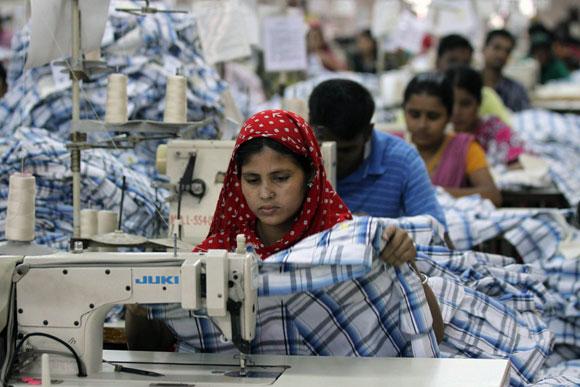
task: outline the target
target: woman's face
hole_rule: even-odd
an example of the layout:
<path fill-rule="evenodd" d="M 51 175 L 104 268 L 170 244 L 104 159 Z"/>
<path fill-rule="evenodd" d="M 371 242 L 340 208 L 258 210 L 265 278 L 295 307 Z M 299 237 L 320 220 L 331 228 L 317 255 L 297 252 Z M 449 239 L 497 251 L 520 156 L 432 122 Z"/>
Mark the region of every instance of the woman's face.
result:
<path fill-rule="evenodd" d="M 261 229 L 280 237 L 290 230 L 294 218 L 301 207 L 305 196 L 306 178 L 304 171 L 291 156 L 284 155 L 265 146 L 260 152 L 250 156 L 247 161 L 241 168 L 241 186 L 242 192 L 250 209 L 256 216 L 260 224 Z"/>
<path fill-rule="evenodd" d="M 474 96 L 462 88 L 454 87 L 454 102 L 452 119 L 451 120 L 454 126 L 455 131 L 460 132 L 472 132 L 475 128 L 479 115 L 479 110 L 480 104 Z"/>
<path fill-rule="evenodd" d="M 434 96 L 422 93 L 424 94 L 413 94 L 406 103 L 404 109 L 406 124 L 411 136 L 412 141 L 419 149 L 423 149 L 438 146 L 444 138 L 445 128 L 449 120 L 449 116 L 445 107 L 439 98 Z"/>

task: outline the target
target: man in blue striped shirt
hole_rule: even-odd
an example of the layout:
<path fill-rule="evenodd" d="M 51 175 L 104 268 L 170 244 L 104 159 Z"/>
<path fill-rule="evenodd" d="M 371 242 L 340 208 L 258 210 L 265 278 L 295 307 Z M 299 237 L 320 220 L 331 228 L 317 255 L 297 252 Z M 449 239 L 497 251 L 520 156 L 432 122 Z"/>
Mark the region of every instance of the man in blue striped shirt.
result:
<path fill-rule="evenodd" d="M 320 141 L 335 141 L 337 145 L 337 191 L 353 213 L 362 213 L 377 217 L 388 217 L 393 218 L 426 214 L 432 216 L 445 225 L 445 218 L 442 209 L 438 203 L 425 166 L 417 151 L 403 140 L 391 135 L 374 130 L 371 121 L 375 107 L 371 94 L 361 85 L 353 81 L 344 79 L 331 79 L 321 83 L 313 90 L 309 100 L 310 121 Z"/>

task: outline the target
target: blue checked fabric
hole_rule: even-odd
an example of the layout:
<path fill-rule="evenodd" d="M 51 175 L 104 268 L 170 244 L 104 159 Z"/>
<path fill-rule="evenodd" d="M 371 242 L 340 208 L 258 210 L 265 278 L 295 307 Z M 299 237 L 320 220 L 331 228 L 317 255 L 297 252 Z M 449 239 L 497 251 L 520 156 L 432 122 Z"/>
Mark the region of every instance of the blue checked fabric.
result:
<path fill-rule="evenodd" d="M 386 304 L 377 310 L 391 310 L 392 292 L 401 295 L 400 287 L 392 285 L 405 281 L 405 271 L 372 262 L 369 270 L 368 253 L 381 248 L 379 236 L 381 228 L 393 223 L 409 229 L 417 244 L 418 253 L 417 266 L 430 276 L 429 283 L 438 300 L 445 323 L 445 339 L 440 345 L 441 357 L 508 358 L 511 362 L 511 385 L 522 386 L 534 381 L 551 352 L 554 338 L 542 316 L 546 310 L 561 301 L 555 292 L 546 289 L 544 274 L 527 265 L 515 265 L 513 258 L 481 253 L 451 251 L 441 245 L 440 234 L 427 225 L 433 218 L 420 217 L 397 220 L 355 217 L 352 222 L 346 222 L 304 240 L 288 250 L 282 251 L 265 261 L 261 268 L 258 333 L 254 349 L 257 353 L 308 355 L 407 356 L 411 353 L 394 349 L 391 338 L 387 351 L 377 352 L 362 351 L 350 343 L 357 342 L 376 348 L 377 337 L 368 333 L 364 342 L 345 338 L 345 332 L 356 332 L 356 338 L 364 337 L 359 332 L 376 332 L 376 313 L 368 315 L 369 299 L 381 300 Z M 201 351 L 232 350 L 231 346 L 220 341 L 219 334 L 208 321 L 195 319 L 176 305 L 151 306 L 150 317 L 164 319 L 179 339 L 181 351 Z M 408 327 L 407 319 L 403 319 L 391 326 L 382 336 L 399 337 L 396 326 Z M 398 305 L 399 317 L 414 315 L 408 312 L 416 303 L 407 301 Z M 353 314 L 353 304 L 358 304 L 360 308 Z M 369 294 L 381 294 L 380 298 L 369 297 Z M 355 315 L 364 315 L 364 319 L 353 319 Z M 371 290 L 380 285 L 381 293 Z M 344 341 L 337 347 L 336 337 Z M 381 224 L 374 229 L 373 223 Z"/>
<path fill-rule="evenodd" d="M 72 176 L 70 170 L 70 155 L 64 143 L 55 139 L 45 129 L 19 128 L 10 138 L 0 138 L 0 239 L 4 238 L 5 223 L 9 176 L 13 173 L 21 170 L 21 163 L 24 162 L 24 170 L 36 176 L 36 243 L 48 245 L 54 248 L 67 250 L 69 240 L 72 235 Z M 122 176 L 126 177 L 126 192 L 123 211 L 123 231 L 144 236 L 157 236 L 164 225 L 160 217 L 168 217 L 168 210 L 159 204 L 160 210 L 156 206 L 156 196 L 149 177 L 138 170 L 128 168 L 126 162 L 103 150 L 93 150 L 82 153 L 81 186 L 82 207 L 118 211 L 121 196 Z M 134 152 L 127 152 L 127 156 L 136 157 Z M 159 194 L 159 200 L 164 199 Z"/>
<path fill-rule="evenodd" d="M 116 11 L 112 4 L 101 48 L 102 56 L 109 66 L 128 76 L 128 107 L 129 119 L 162 121 L 164 113 L 166 78 L 177 70 L 188 79 L 187 101 L 189 122 L 208 118 L 213 119 L 213 124 L 199 130 L 195 136 L 202 138 L 215 138 L 217 120 L 223 109 L 219 96 L 226 86 L 214 69 L 206 63 L 201 52 L 195 21 L 192 15 L 172 14 L 158 14 L 139 17 Z M 24 65 L 29 42 L 29 28 L 25 27 L 15 34 L 12 43 L 12 56 L 8 71 L 9 91 L 0 102 L 0 133 L 8 136 L 21 126 L 47 129 L 56 138 L 62 141 L 67 140 L 71 129 L 71 90 L 68 84 L 55 84 L 50 64 L 24 71 Z M 81 84 L 81 119 L 102 119 L 105 115 L 107 75 L 99 75 Z M 143 164 L 143 168 L 153 175 L 154 157 L 158 141 L 149 141 L 137 146 L 136 151 L 139 156 L 134 162 Z M 98 134 L 91 137 L 94 141 L 108 139 L 110 134 Z"/>
<path fill-rule="evenodd" d="M 418 276 L 407 266 L 397 268 L 389 267 L 374 259 L 382 244 L 380 235 L 384 225 L 371 218 L 362 217 L 342 223 L 327 231 L 307 238 L 295 245 L 291 251 L 283 251 L 264 261 L 260 271 L 259 304 L 256 339 L 253 344 L 253 353 L 296 355 L 355 356 L 406 356 L 429 357 L 438 356 L 438 349 L 432 328 L 432 320 Z M 220 340 L 220 334 L 208 320 L 191 318 L 188 312 L 180 309 L 178 305 L 151 305 L 150 317 L 164 319 L 177 338 L 181 351 L 233 351 L 232 346 Z"/>
<path fill-rule="evenodd" d="M 525 144 L 527 150 L 545 159 L 549 165 L 551 178 L 573 207 L 577 205 L 580 200 L 580 171 L 578 167 L 580 163 L 580 116 L 572 114 L 561 114 L 539 109 L 533 109 L 520 112 L 513 115 L 513 128 Z"/>
<path fill-rule="evenodd" d="M 0 101 L 0 121 L 2 172 L 0 183 L 0 238 L 3 238 L 5 212 L 9 175 L 20 170 L 23 159 L 26 171 L 34 173 L 37 178 L 36 242 L 65 250 L 72 231 L 72 202 L 69 152 L 65 148 L 71 130 L 71 92 L 68 84 L 55 84 L 50 65 L 25 70 L 24 65 L 29 42 L 29 26 L 15 33 L 12 43 L 12 56 L 8 71 L 9 92 Z M 114 11 L 112 6 L 102 42 L 102 56 L 109 65 L 128 76 L 128 103 L 129 119 L 163 120 L 166 77 L 173 74 L 177 66 L 188 79 L 187 99 L 189 120 L 198 120 L 208 117 L 216 120 L 223 109 L 219 97 L 226 86 L 215 70 L 204 61 L 201 51 L 194 18 L 190 15 L 171 14 L 155 14 L 142 18 Z M 124 231 L 145 236 L 161 235 L 165 226 L 159 216 L 167 217 L 168 209 L 163 199 L 168 193 L 159 189 L 159 204 L 151 184 L 160 179 L 154 167 L 156 148 L 160 141 L 147 141 L 130 150 L 91 150 L 82 152 L 82 206 L 111 210 L 118 210 L 122 177 L 126 175 L 128 188 L 124 209 Z M 106 99 L 106 75 L 99 75 L 81 87 L 81 118 L 86 119 L 104 119 Z M 213 138 L 216 134 L 215 125 L 211 125 L 197 132 L 199 138 Z M 91 142 L 109 140 L 112 134 L 99 133 L 88 136 Z"/>

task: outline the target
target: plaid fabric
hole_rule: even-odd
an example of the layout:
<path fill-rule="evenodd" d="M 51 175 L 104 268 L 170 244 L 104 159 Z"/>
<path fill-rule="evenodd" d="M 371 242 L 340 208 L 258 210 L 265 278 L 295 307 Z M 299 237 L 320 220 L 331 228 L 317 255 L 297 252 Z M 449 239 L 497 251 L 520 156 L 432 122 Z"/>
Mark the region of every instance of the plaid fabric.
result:
<path fill-rule="evenodd" d="M 112 3 L 102 44 L 102 54 L 107 64 L 128 76 L 128 107 L 129 119 L 163 121 L 166 78 L 178 69 L 188 78 L 187 103 L 189 121 L 213 118 L 215 123 L 223 108 L 219 96 L 226 86 L 214 69 L 205 63 L 201 51 L 194 18 L 190 15 L 160 13 L 143 18 L 115 11 Z M 24 71 L 24 65 L 29 44 L 29 28 L 25 27 L 14 35 L 12 48 L 13 52 L 8 72 L 9 91 L 0 102 L 0 133 L 9 136 L 20 126 L 43 128 L 52 133 L 54 138 L 62 140 L 69 139 L 71 115 L 71 90 L 68 84 L 55 84 L 50 64 Z M 105 112 L 107 75 L 95 75 L 92 80 L 81 84 L 81 119 L 103 119 Z M 139 157 L 132 160 L 133 164 L 142 164 L 142 169 L 154 176 L 154 154 L 159 141 L 149 141 L 138 145 L 135 150 Z M 200 138 L 214 138 L 217 134 L 215 124 L 197 131 Z M 109 139 L 110 134 L 95 134 L 90 137 L 95 140 Z"/>
<path fill-rule="evenodd" d="M 513 245 L 528 266 L 546 276 L 546 282 L 551 291 L 559 297 L 559 301 L 553 304 L 551 312 L 545 316 L 556 338 L 556 343 L 564 343 L 580 345 L 580 325 L 577 321 L 580 314 L 580 259 L 567 259 L 560 253 L 560 246 L 565 239 L 576 241 L 580 239 L 580 231 L 567 224 L 565 218 L 572 214 L 572 210 L 534 209 L 495 210 L 489 201 L 483 200 L 476 196 L 462 198 L 455 200 L 441 193 L 439 199 L 445 210 L 450 236 L 456 248 L 463 250 L 467 250 L 484 241 L 497 236 L 502 236 Z M 476 270 L 484 270 L 479 266 Z"/>
<path fill-rule="evenodd" d="M 553 336 L 541 316 L 546 305 L 554 304 L 553 295 L 543 284 L 545 276 L 528 266 L 514 264 L 511 258 L 479 253 L 450 251 L 442 246 L 436 233 L 412 232 L 426 228 L 427 217 L 393 220 L 355 217 L 354 221 L 341 223 L 332 229 L 306 239 L 287 251 L 283 251 L 264 261 L 261 270 L 258 333 L 254 349 L 256 353 L 311 355 L 400 356 L 410 352 L 397 350 L 393 345 L 397 323 L 401 328 L 409 326 L 405 319 L 387 324 L 388 346 L 379 352 L 368 351 L 369 346 L 376 349 L 377 337 L 368 333 L 378 331 L 376 314 L 368 314 L 369 299 L 380 300 L 386 304 L 376 310 L 389 311 L 393 300 L 391 292 L 400 293 L 400 287 L 393 285 L 403 280 L 395 269 L 372 262 L 369 273 L 369 251 L 380 249 L 379 229 L 390 223 L 406 224 L 414 236 L 427 244 L 417 246 L 419 254 L 417 263 L 420 269 L 431 277 L 429 283 L 437 298 L 445 321 L 445 339 L 441 345 L 443 357 L 509 358 L 512 364 L 511 383 L 518 386 L 531 382 L 551 351 Z M 180 341 L 180 349 L 190 351 L 230 350 L 233 348 L 219 340 L 219 335 L 208 321 L 195 319 L 176 305 L 151 306 L 151 317 L 165 319 Z M 399 304 L 407 310 L 415 301 Z M 367 332 L 365 340 L 360 341 L 361 332 Z M 358 349 L 365 342 L 367 350 Z M 353 305 L 360 306 L 354 314 Z M 371 290 L 380 286 L 381 292 Z M 380 295 L 377 299 L 368 294 Z M 367 248 L 371 242 L 374 249 Z M 382 341 L 385 333 L 381 330 Z"/>
<path fill-rule="evenodd" d="M 22 161 L 26 171 L 35 175 L 37 188 L 36 199 L 36 243 L 49 245 L 54 248 L 67 250 L 69 240 L 72 234 L 72 205 L 72 190 L 70 166 L 70 154 L 64 143 L 52 138 L 50 133 L 42 129 L 20 128 L 9 138 L 0 139 L 0 235 L 0 239 L 4 238 L 5 223 L 9 175 L 20 170 Z M 126 177 L 126 192 L 123 211 L 123 230 L 130 233 L 148 236 L 158 236 L 162 225 L 160 217 L 167 218 L 168 210 L 159 203 L 149 177 L 138 171 L 127 168 L 125 163 L 103 149 L 82 153 L 82 166 L 81 199 L 83 209 L 88 207 L 118 211 L 121 196 L 122 176 Z M 126 152 L 134 157 L 134 153 Z M 156 205 L 160 207 L 159 212 Z"/>
<path fill-rule="evenodd" d="M 450 236 L 456 248 L 460 250 L 466 250 L 497 236 L 504 235 L 516 248 L 521 255 L 530 261 L 553 256 L 564 233 L 569 231 L 575 234 L 574 230 L 565 225 L 565 219 L 573 214 L 573 210 L 537 209 L 496 209 L 491 202 L 476 195 L 455 199 L 441 189 L 438 189 L 438 199 L 444 210 Z"/>
<path fill-rule="evenodd" d="M 430 261 L 437 262 L 436 269 L 418 265 L 421 269 L 435 276 L 452 277 L 471 289 L 476 289 L 513 308 L 519 312 L 533 311 L 540 316 L 554 338 L 556 349 L 571 348 L 568 352 L 569 357 L 560 361 L 577 359 L 580 355 L 580 259 L 565 258 L 559 250 L 564 240 L 580 240 L 580 231 L 567 224 L 565 218 L 572 214 L 572 210 L 531 209 L 497 210 L 487 201 L 475 196 L 455 199 L 441 193 L 439 198 L 445 210 L 450 236 L 456 247 L 466 250 L 486 240 L 500 235 L 514 245 L 524 260 L 525 265 L 516 265 L 511 258 L 472 252 L 449 252 L 444 247 L 431 246 L 426 251 Z M 558 384 L 559 379 L 549 378 L 542 381 L 543 385 Z"/>
<path fill-rule="evenodd" d="M 69 139 L 71 115 L 71 87 L 65 84 L 55 84 L 50 65 L 24 70 L 24 65 L 29 44 L 29 26 L 14 34 L 12 45 L 12 55 L 8 71 L 9 92 L 0 100 L 0 132 L 3 136 L 0 145 L 3 149 L 0 185 L 0 233 L 4 232 L 4 223 L 9 174 L 21 170 L 21 160 L 24 160 L 25 169 L 37 176 L 36 242 L 65 250 L 72 231 L 70 155 L 64 145 Z M 189 120 L 197 120 L 207 117 L 217 118 L 222 109 L 219 97 L 226 86 L 214 69 L 206 64 L 201 54 L 195 21 L 191 15 L 171 14 L 157 14 L 142 18 L 115 11 L 112 5 L 102 44 L 102 54 L 109 66 L 115 67 L 129 77 L 128 94 L 129 119 L 163 120 L 166 79 L 178 67 L 188 79 L 187 103 Z M 127 192 L 124 208 L 124 231 L 147 236 L 161 235 L 158 213 L 167 218 L 167 205 L 158 202 L 154 190 L 151 186 L 152 180 L 160 179 L 154 167 L 155 153 L 159 141 L 147 141 L 130 150 L 94 150 L 82 152 L 82 207 L 118 210 L 122 175 L 127 177 Z M 81 85 L 81 117 L 87 119 L 103 119 L 106 100 L 106 76 L 100 75 Z M 212 138 L 217 134 L 213 125 L 198 131 L 199 137 Z M 111 134 L 99 133 L 88 136 L 92 142 L 110 139 Z M 159 201 L 168 193 L 160 190 Z"/>
<path fill-rule="evenodd" d="M 440 278 L 431 278 L 429 284 L 438 299 L 445 323 L 445 333 L 444 340 L 440 345 L 442 357 L 495 358 L 510 358 L 510 384 L 515 386 L 522 385 L 531 381 L 544 362 L 551 349 L 552 337 L 544 323 L 533 313 L 520 313 L 491 297 L 485 295 L 470 288 L 461 286 L 451 281 Z"/>
<path fill-rule="evenodd" d="M 550 169 L 550 176 L 556 185 L 574 208 L 580 200 L 580 171 L 578 167 L 580 163 L 580 116 L 572 114 L 561 114 L 537 109 L 533 109 L 514 114 L 513 121 L 513 128 L 524 142 L 528 151 L 542 157 L 548 162 Z"/>
<path fill-rule="evenodd" d="M 427 357 L 438 356 L 438 349 L 432 329 L 432 320 L 420 282 L 408 266 L 393 268 L 372 259 L 382 246 L 381 234 L 384 224 L 371 218 L 361 217 L 337 225 L 333 228 L 305 239 L 297 244 L 288 252 L 281 252 L 264 261 L 261 267 L 256 337 L 253 343 L 253 353 L 296 355 L 373 356 L 412 356 Z M 220 333 L 206 320 L 191 318 L 189 312 L 180 309 L 178 305 L 150 305 L 150 317 L 163 319 L 173 331 L 178 340 L 180 350 L 209 352 L 234 350 L 231 345 L 220 340 Z"/>

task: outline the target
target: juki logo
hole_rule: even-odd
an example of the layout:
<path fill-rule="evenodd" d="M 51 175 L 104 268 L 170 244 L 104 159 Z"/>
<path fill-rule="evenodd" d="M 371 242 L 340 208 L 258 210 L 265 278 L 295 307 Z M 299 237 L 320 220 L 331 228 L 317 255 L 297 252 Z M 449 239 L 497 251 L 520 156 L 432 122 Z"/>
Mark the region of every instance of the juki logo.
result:
<path fill-rule="evenodd" d="M 136 284 L 148 285 L 149 284 L 175 285 L 179 284 L 179 276 L 172 276 L 154 275 L 156 276 L 150 275 L 145 275 L 141 278 L 138 278 L 135 280 Z"/>

